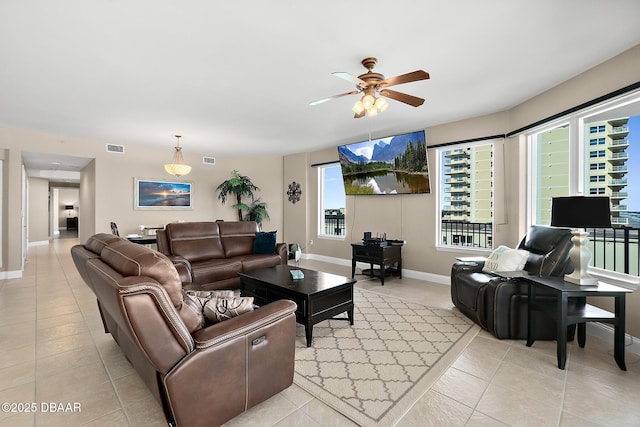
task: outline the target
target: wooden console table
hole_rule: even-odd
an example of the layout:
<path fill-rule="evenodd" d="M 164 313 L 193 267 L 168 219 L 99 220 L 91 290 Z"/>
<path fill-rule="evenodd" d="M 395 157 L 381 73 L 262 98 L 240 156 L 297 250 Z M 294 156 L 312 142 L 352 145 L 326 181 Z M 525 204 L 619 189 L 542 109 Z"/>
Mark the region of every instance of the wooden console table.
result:
<path fill-rule="evenodd" d="M 532 334 L 536 317 L 534 313 L 539 312 L 551 317 L 556 321 L 557 335 L 557 354 L 558 368 L 565 369 L 566 358 L 567 326 L 577 323 L 578 335 L 578 343 L 581 348 L 585 346 L 586 336 L 586 322 L 604 322 L 614 325 L 614 355 L 616 363 L 621 369 L 626 371 L 624 356 L 625 318 L 625 294 L 634 291 L 602 282 L 592 286 L 583 286 L 564 281 L 562 277 L 549 277 L 527 276 L 525 280 L 529 281 L 528 294 L 528 336 L 526 345 L 531 346 L 536 339 Z M 613 297 L 615 301 L 615 309 L 612 313 L 586 303 L 586 297 Z M 558 296 L 553 303 L 536 299 L 538 288 L 542 288 L 546 291 L 551 291 Z M 577 303 L 575 307 L 569 305 L 569 298 L 575 299 Z"/>
<path fill-rule="evenodd" d="M 402 243 L 391 243 L 386 246 L 369 245 L 359 244 L 351 244 L 352 248 L 352 279 L 355 275 L 356 261 L 370 263 L 372 275 L 373 275 L 373 265 L 380 265 L 380 275 L 381 285 L 384 286 L 385 266 L 397 264 L 400 280 L 402 277 L 402 260 L 401 253 Z"/>
<path fill-rule="evenodd" d="M 67 217 L 66 220 L 66 230 L 78 230 L 78 217 Z"/>

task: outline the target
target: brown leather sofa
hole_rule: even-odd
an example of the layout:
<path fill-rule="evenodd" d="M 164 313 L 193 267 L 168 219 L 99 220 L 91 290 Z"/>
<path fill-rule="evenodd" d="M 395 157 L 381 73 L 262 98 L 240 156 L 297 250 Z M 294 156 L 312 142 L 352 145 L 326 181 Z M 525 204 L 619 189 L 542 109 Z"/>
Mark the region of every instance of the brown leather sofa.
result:
<path fill-rule="evenodd" d="M 207 326 L 203 324 L 200 308 L 184 292 L 177 272 L 172 262 L 161 253 L 110 234 L 98 234 L 89 238 L 84 245 L 76 245 L 71 250 L 72 258 L 81 276 L 96 295 L 105 330 L 110 333 L 147 386 L 162 406 L 169 425 L 186 426 L 217 426 L 290 386 L 293 380 L 295 337 L 295 302 L 280 300 L 222 322 Z"/>
<path fill-rule="evenodd" d="M 457 262 L 452 265 L 451 276 L 451 296 L 453 304 L 465 315 L 500 339 L 527 339 L 528 285 L 526 281 L 518 278 L 508 279 L 483 272 L 484 262 L 469 263 L 465 262 Z M 569 252 L 573 245 L 571 241 L 571 231 L 566 228 L 561 228 L 533 225 L 516 248 L 527 250 L 529 254 L 524 269 L 528 274 L 542 276 L 561 276 L 574 270 L 569 256 Z M 535 338 L 551 340 L 556 339 L 556 328 L 551 318 L 539 316 L 534 333 Z M 540 291 L 538 294 L 541 300 L 547 300 L 553 303 L 555 297 Z M 569 328 L 569 337 L 572 337 L 575 326 Z"/>
<path fill-rule="evenodd" d="M 250 270 L 288 263 L 288 249 L 286 243 L 277 243 L 274 254 L 254 254 L 253 249 L 256 232 L 259 231 L 257 223 L 252 221 L 217 221 L 215 222 L 188 222 L 170 223 L 162 230 L 157 231 L 157 249 L 171 259 L 176 265 L 185 289 L 201 290 L 236 289 L 240 287 L 238 273 Z"/>

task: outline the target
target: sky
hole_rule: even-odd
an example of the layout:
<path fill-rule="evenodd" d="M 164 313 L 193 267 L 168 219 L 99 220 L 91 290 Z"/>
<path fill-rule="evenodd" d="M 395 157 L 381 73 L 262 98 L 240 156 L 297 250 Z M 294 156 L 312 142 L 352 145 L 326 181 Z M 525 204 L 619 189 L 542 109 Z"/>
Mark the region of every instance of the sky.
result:
<path fill-rule="evenodd" d="M 354 144 L 349 144 L 348 148 L 357 155 L 364 155 L 367 159 L 371 159 L 374 150 L 374 146 L 382 142 L 388 145 L 393 137 L 383 138 L 374 140 L 370 140 Z"/>
<path fill-rule="evenodd" d="M 624 203 L 626 203 L 628 207 L 628 211 L 640 212 L 640 116 L 631 116 L 628 121 L 629 131 L 628 137 L 629 145 L 627 150 L 629 157 L 629 159 L 627 163 L 629 172 L 626 177 L 628 180 L 629 186 L 625 189 L 629 194 L 629 198 Z"/>
<path fill-rule="evenodd" d="M 336 167 L 331 167 L 325 168 L 325 209 L 337 209 L 345 207 L 345 196 L 344 185 L 342 177 L 341 167 L 339 165 Z"/>

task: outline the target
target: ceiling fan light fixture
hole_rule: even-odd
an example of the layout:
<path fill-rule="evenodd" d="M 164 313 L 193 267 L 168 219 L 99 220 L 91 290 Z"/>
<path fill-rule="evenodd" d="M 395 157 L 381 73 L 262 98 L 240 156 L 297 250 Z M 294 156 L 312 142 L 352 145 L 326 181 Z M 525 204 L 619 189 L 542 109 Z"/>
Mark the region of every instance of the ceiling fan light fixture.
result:
<path fill-rule="evenodd" d="M 366 94 L 362 99 L 362 103 L 365 109 L 368 110 L 374 105 L 375 101 L 375 97 L 369 94 Z"/>
<path fill-rule="evenodd" d="M 380 111 L 378 112 L 383 112 L 388 108 L 389 104 L 384 98 L 378 98 L 375 103 L 375 107 Z"/>
<path fill-rule="evenodd" d="M 193 168 L 185 163 L 183 158 L 182 149 L 179 144 L 180 135 L 174 135 L 177 139 L 177 145 L 175 146 L 175 150 L 172 162 L 164 165 L 165 171 L 170 174 L 178 177 L 188 175 Z"/>
<path fill-rule="evenodd" d="M 352 109 L 353 112 L 357 114 L 361 114 L 365 109 L 364 105 L 363 105 L 362 101 L 358 100 L 354 105 Z"/>
<path fill-rule="evenodd" d="M 367 110 L 367 116 L 372 117 L 374 117 L 378 115 L 378 110 L 375 106 Z"/>

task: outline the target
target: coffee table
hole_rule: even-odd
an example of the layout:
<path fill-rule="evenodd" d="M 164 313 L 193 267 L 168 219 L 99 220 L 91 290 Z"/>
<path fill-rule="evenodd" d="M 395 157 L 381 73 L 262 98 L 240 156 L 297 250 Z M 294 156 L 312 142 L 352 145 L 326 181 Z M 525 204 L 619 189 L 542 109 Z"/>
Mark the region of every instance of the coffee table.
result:
<path fill-rule="evenodd" d="M 349 321 L 350 325 L 354 325 L 354 317 L 353 286 L 356 280 L 338 275 L 285 265 L 253 270 L 239 274 L 241 286 L 241 295 L 254 297 L 254 303 L 260 306 L 281 299 L 288 299 L 293 301 L 298 305 L 295 313 L 297 323 L 304 325 L 307 347 L 311 346 L 313 325 L 325 320 L 333 318 L 338 314 L 346 312 L 348 318 L 340 318 Z M 304 278 L 295 280 L 291 276 L 290 271 L 295 269 L 303 271 Z"/>

